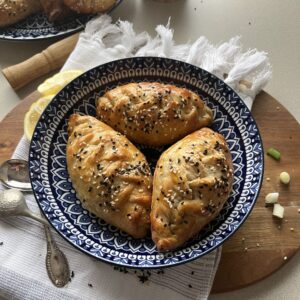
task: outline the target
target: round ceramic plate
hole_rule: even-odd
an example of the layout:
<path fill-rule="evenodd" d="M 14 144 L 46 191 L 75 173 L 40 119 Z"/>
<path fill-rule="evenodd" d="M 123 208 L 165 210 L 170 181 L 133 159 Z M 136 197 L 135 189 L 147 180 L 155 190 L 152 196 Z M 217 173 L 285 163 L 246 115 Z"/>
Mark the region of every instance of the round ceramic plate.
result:
<path fill-rule="evenodd" d="M 221 80 L 209 73 L 195 66 L 175 60 L 160 58 L 143 57 L 119 60 L 99 66 L 87 72 L 76 79 L 63 89 L 51 102 L 42 115 L 35 129 L 31 143 L 29 157 L 31 183 L 37 202 L 49 221 L 60 234 L 75 247 L 92 256 L 101 260 L 122 266 L 142 268 L 158 268 L 180 264 L 199 258 L 219 246 L 237 230 L 246 219 L 254 205 L 260 189 L 263 173 L 263 150 L 259 132 L 251 113 L 237 94 Z M 143 81 L 168 83 L 187 88 L 199 94 L 208 106 L 212 109 L 214 116 L 213 129 L 224 136 L 229 146 L 232 155 L 234 168 L 234 181 L 232 193 L 218 217 L 206 226 L 199 234 L 189 241 L 181 248 L 175 251 L 166 253 L 158 253 L 154 244 L 150 237 L 143 239 L 135 239 L 83 209 L 69 178 L 66 165 L 67 124 L 69 116 L 73 113 L 77 113 L 95 116 L 95 100 L 109 90 L 125 83 Z M 159 149 L 142 149 L 150 162 L 159 156 Z"/>
<path fill-rule="evenodd" d="M 73 33 L 82 30 L 87 22 L 96 15 L 80 15 L 75 18 L 69 19 L 59 24 L 54 25 L 54 24 L 48 21 L 46 15 L 42 12 L 28 17 L 22 21 L 12 25 L 4 28 L 0 28 L 0 39 L 13 40 L 38 40 L 55 37 L 59 37 Z M 122 0 L 116 0 L 116 4 L 106 13 L 110 13 L 114 9 L 120 4 Z"/>

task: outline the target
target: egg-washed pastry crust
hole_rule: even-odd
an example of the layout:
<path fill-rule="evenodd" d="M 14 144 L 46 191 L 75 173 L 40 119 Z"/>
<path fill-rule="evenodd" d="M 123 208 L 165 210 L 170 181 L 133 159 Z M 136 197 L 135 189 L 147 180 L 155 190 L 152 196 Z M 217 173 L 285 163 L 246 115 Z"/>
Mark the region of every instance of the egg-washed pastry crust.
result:
<path fill-rule="evenodd" d="M 158 162 L 154 173 L 153 186 L 151 216 L 151 222 L 152 238 L 156 244 L 159 251 L 166 251 L 175 249 L 181 246 L 196 234 L 207 224 L 217 216 L 228 198 L 231 191 L 233 180 L 233 168 L 231 155 L 225 140 L 223 136 L 207 128 L 203 128 L 187 136 L 173 145 L 162 154 Z"/>
<path fill-rule="evenodd" d="M 96 102 L 97 115 L 99 119 L 125 135 L 132 141 L 141 144 L 153 146 L 167 145 L 176 141 L 190 133 L 196 130 L 209 125 L 212 123 L 212 112 L 197 94 L 189 90 L 172 85 L 155 82 L 142 82 L 140 83 L 132 83 L 117 87 L 107 92 L 101 97 Z"/>
<path fill-rule="evenodd" d="M 41 10 L 40 0 L 1 0 L 0 3 L 0 28 L 14 24 L 39 11 Z"/>
<path fill-rule="evenodd" d="M 145 237 L 150 228 L 150 222 L 149 218 L 151 203 L 152 178 L 148 164 L 143 154 L 125 137 L 94 117 L 74 114 L 69 118 L 68 129 L 69 138 L 67 145 L 67 166 L 71 181 L 78 197 L 85 208 L 107 222 L 121 229 L 136 238 L 140 238 Z"/>
<path fill-rule="evenodd" d="M 104 12 L 106 11 L 113 6 L 116 2 L 116 0 L 63 0 L 65 5 L 78 13 L 82 13 L 86 14 Z"/>

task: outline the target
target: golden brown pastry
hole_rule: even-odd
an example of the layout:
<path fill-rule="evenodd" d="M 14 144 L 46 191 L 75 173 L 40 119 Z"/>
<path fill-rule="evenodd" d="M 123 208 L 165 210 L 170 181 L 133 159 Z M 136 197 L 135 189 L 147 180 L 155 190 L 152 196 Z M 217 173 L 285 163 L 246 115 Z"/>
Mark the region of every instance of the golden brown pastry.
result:
<path fill-rule="evenodd" d="M 83 14 L 90 13 L 94 13 L 105 12 L 115 4 L 116 0 L 64 0 L 65 5 L 67 6 L 78 13 L 85 13 Z"/>
<path fill-rule="evenodd" d="M 37 12 L 41 10 L 40 0 L 0 0 L 0 27 L 3 27 L 14 24 Z"/>
<path fill-rule="evenodd" d="M 186 89 L 177 87 L 173 85 L 169 85 L 158 83 L 140 82 L 142 83 L 132 83 L 118 87 L 107 92 L 97 100 L 96 106 L 99 119 L 113 127 L 116 130 L 126 135 L 131 141 L 146 145 L 157 146 L 169 144 L 200 128 L 210 125 L 212 121 L 212 112 L 204 103 L 198 95 Z"/>
<path fill-rule="evenodd" d="M 232 187 L 233 177 L 233 167 L 230 153 L 224 138 L 206 127 L 187 136 L 173 145 L 162 154 L 158 162 L 154 173 L 151 216 L 151 222 L 152 238 L 156 244 L 159 251 L 165 251 L 172 250 L 181 246 L 188 240 L 196 234 L 207 224 L 218 215 L 224 204 L 228 198 Z"/>
<path fill-rule="evenodd" d="M 62 21 L 69 17 L 73 14 L 73 11 L 68 7 L 64 4 L 63 0 L 40 0 L 43 9 L 47 17 L 47 19 L 51 22 L 57 22 Z"/>
<path fill-rule="evenodd" d="M 128 139 L 105 124 L 90 116 L 81 116 L 74 114 L 70 116 L 68 131 L 69 137 L 67 145 L 67 165 L 70 178 L 78 196 L 85 208 L 107 222 L 118 227 L 136 238 L 141 238 L 145 236 L 150 227 L 150 222 L 149 218 L 151 203 L 151 196 L 152 180 L 149 167 L 144 156 Z"/>

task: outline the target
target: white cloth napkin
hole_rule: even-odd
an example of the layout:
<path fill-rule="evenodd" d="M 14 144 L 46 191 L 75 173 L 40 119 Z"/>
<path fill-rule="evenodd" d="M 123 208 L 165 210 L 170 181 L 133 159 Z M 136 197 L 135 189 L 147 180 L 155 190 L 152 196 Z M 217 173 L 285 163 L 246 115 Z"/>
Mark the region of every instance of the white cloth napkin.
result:
<path fill-rule="evenodd" d="M 60 237 L 57 233 L 53 232 L 54 237 L 68 258 L 74 276 L 68 286 L 61 289 L 55 288 L 48 279 L 45 267 L 46 244 L 42 227 L 33 220 L 22 217 L 0 220 L 0 295 L 10 299 L 99 299 L 103 300 L 138 299 L 148 300 L 163 299 L 207 299 L 210 291 L 220 258 L 221 252 L 220 248 L 195 261 L 183 265 L 165 269 L 163 274 L 156 271 L 151 271 L 151 276 L 144 272 L 148 280 L 142 284 L 139 279 L 142 273 L 138 271 L 128 270 L 129 275 L 115 270 L 112 266 L 96 260 L 78 251 Z M 179 59 L 201 67 L 213 73 L 221 78 L 227 73 L 225 81 L 238 92 L 250 109 L 256 95 L 271 78 L 271 68 L 266 53 L 255 50 L 250 50 L 243 52 L 239 37 L 234 37 L 228 42 L 214 47 L 205 37 L 201 37 L 192 44 L 175 45 L 173 38 L 173 31 L 167 26 L 158 25 L 156 29 L 158 35 L 153 39 L 145 32 L 136 34 L 131 23 L 124 20 L 112 25 L 110 16 L 105 15 L 92 20 L 87 24 L 85 32 L 81 34 L 78 44 L 66 63 L 63 69 L 77 69 L 86 70 L 97 65 L 116 59 L 135 56 L 158 56 Z M 29 143 L 22 137 L 12 157 L 28 159 Z M 38 212 L 38 208 L 32 193 L 27 193 L 26 199 L 29 206 L 32 210 Z M 247 89 L 248 84 L 240 84 L 240 80 L 251 81 L 251 87 Z"/>

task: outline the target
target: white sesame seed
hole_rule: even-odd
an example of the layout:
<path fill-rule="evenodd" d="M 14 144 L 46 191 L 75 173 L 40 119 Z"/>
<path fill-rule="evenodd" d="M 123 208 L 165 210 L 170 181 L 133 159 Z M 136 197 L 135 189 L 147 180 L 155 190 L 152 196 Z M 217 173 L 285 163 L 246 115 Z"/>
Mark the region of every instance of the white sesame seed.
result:
<path fill-rule="evenodd" d="M 268 181 L 270 181 L 270 178 L 268 177 L 265 179 Z"/>
<path fill-rule="evenodd" d="M 294 231 L 294 228 L 290 228 L 290 231 Z"/>
<path fill-rule="evenodd" d="M 285 257 L 282 259 L 287 260 L 287 256 L 283 256 Z"/>

